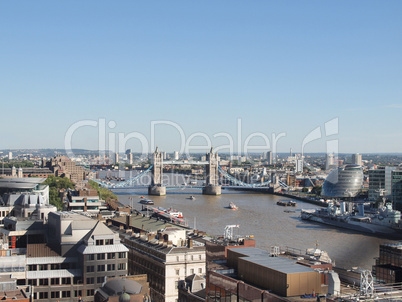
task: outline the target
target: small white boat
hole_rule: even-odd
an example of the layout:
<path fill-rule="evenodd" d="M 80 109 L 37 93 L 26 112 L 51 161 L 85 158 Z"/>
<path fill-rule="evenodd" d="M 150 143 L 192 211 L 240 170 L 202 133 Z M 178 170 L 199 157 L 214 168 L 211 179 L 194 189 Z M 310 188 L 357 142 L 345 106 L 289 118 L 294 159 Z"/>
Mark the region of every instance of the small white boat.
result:
<path fill-rule="evenodd" d="M 229 208 L 235 210 L 236 210 L 239 208 L 232 202 L 229 203 Z"/>
<path fill-rule="evenodd" d="M 195 200 L 195 198 L 192 194 L 189 198 L 191 200 Z"/>

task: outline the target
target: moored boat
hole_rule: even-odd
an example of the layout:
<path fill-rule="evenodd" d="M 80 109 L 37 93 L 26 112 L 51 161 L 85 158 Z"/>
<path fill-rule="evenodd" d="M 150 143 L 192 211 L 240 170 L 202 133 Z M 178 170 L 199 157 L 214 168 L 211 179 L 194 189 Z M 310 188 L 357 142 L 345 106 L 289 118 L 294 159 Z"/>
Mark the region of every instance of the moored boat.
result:
<path fill-rule="evenodd" d="M 364 213 L 364 206 L 362 203 L 355 206 L 352 203 L 342 202 L 340 208 L 332 203 L 329 203 L 327 208 L 312 210 L 301 210 L 301 219 L 320 223 L 328 225 L 352 230 L 369 234 L 380 235 L 391 238 L 402 238 L 401 219 L 401 212 L 392 209 L 392 203 L 386 203 L 378 208 L 376 212 L 372 214 L 368 214 Z M 355 207 L 357 207 L 357 211 L 355 211 Z"/>
<path fill-rule="evenodd" d="M 285 206 L 285 207 L 289 206 L 296 207 L 297 205 L 298 204 L 294 201 L 290 200 L 291 201 L 285 200 L 281 200 L 277 202 L 277 205 L 281 206 Z"/>

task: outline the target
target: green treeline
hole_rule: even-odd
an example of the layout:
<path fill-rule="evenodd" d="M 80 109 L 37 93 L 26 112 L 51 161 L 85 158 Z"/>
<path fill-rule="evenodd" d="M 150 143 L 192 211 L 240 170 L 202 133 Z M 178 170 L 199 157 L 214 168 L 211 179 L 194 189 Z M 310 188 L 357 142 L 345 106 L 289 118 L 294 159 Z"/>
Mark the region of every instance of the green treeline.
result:
<path fill-rule="evenodd" d="M 49 203 L 57 207 L 58 211 L 63 209 L 63 203 L 60 197 L 60 191 L 62 190 L 73 189 L 75 185 L 74 184 L 71 180 L 65 177 L 57 177 L 53 175 L 49 175 L 45 182 L 42 184 L 46 184 L 49 185 Z"/>
<path fill-rule="evenodd" d="M 88 184 L 94 189 L 96 189 L 99 197 L 101 200 L 105 200 L 105 202 L 108 198 L 111 199 L 118 199 L 116 195 L 109 190 L 100 186 L 99 184 L 91 180 L 89 180 Z"/>

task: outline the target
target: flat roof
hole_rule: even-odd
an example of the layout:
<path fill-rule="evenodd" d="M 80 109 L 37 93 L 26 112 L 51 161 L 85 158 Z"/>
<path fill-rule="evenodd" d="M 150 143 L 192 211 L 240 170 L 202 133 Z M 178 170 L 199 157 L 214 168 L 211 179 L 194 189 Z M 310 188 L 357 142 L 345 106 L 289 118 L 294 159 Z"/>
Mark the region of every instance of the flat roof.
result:
<path fill-rule="evenodd" d="M 287 274 L 297 273 L 314 272 L 315 270 L 309 267 L 299 264 L 294 260 L 280 256 L 276 257 L 271 257 L 269 252 L 258 248 L 248 247 L 244 247 L 246 248 L 232 249 L 227 250 L 244 256 L 239 256 L 239 260 L 244 261 L 258 265 L 280 272 Z"/>
<path fill-rule="evenodd" d="M 33 177 L 31 178 L 8 178 L 0 179 L 0 188 L 17 189 L 33 189 L 39 184 L 40 184 L 46 180 L 46 178 L 41 178 Z"/>

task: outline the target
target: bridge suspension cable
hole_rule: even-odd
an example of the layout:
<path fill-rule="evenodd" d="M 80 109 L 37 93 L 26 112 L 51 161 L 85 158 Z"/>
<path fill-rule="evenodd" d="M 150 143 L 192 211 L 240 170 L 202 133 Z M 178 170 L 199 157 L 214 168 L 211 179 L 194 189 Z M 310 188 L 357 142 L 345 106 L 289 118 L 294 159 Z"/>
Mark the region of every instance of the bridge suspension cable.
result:
<path fill-rule="evenodd" d="M 239 186 L 255 188 L 253 187 L 262 187 L 266 186 L 273 181 L 271 180 L 262 183 L 256 184 L 251 184 L 241 181 L 229 174 L 219 166 L 218 167 L 219 172 L 222 174 L 223 178 L 224 177 L 233 183 Z"/>
<path fill-rule="evenodd" d="M 110 189 L 111 188 L 115 188 L 128 187 L 132 185 L 141 178 L 149 172 L 150 172 L 153 167 L 153 165 L 149 165 L 151 166 L 144 171 L 134 177 L 127 180 L 126 181 L 114 184 L 106 183 L 106 182 L 94 179 L 92 180 L 94 181 L 103 187 Z"/>

